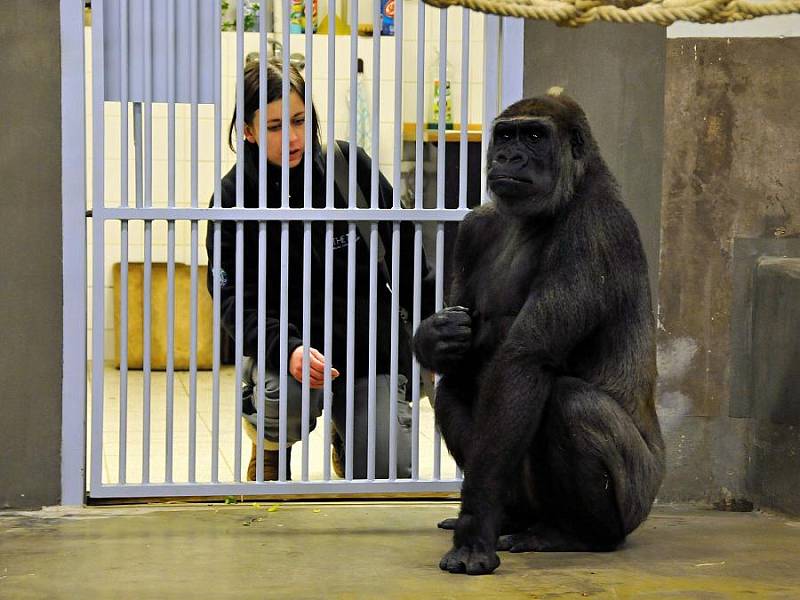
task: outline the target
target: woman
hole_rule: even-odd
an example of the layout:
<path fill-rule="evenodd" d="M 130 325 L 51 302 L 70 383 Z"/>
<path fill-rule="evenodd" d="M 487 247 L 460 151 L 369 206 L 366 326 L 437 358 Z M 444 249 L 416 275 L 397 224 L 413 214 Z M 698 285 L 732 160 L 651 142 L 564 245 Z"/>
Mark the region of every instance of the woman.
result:
<path fill-rule="evenodd" d="M 325 222 L 313 222 L 311 248 L 309 383 L 311 390 L 309 430 L 313 429 L 322 410 L 323 373 L 326 361 L 331 361 L 332 387 L 333 458 L 335 471 L 341 476 L 344 471 L 346 380 L 348 237 L 348 222 L 334 222 L 332 307 L 332 355 L 323 356 L 324 314 Z M 278 479 L 278 410 L 279 400 L 281 223 L 267 222 L 265 398 L 264 480 Z M 356 234 L 356 267 L 353 459 L 353 477 L 358 479 L 367 477 L 369 293 L 369 241 Z M 301 436 L 301 387 L 303 367 L 302 324 L 303 288 L 303 223 L 294 221 L 289 224 L 288 328 L 287 455 Z M 244 223 L 243 340 L 245 359 L 243 369 L 243 411 L 245 428 L 253 443 L 247 478 L 255 481 L 256 462 L 255 393 L 257 377 L 258 293 L 258 222 Z M 391 293 L 384 269 L 380 269 L 377 290 L 377 346 L 375 476 L 383 479 L 389 476 L 390 360 Z M 270 61 L 267 67 L 266 125 L 267 207 L 281 206 L 282 123 L 282 64 Z M 305 118 L 305 84 L 297 69 L 289 66 L 289 121 L 288 128 L 289 205 L 298 208 L 304 206 Z M 259 157 L 259 63 L 255 59 L 246 65 L 244 75 L 244 207 L 258 207 Z M 213 227 L 209 227 L 206 244 L 209 260 L 208 289 L 213 290 L 213 273 L 219 273 L 221 284 L 221 317 L 223 328 L 233 338 L 235 330 L 235 221 L 221 222 L 221 265 L 213 265 Z M 410 344 L 405 328 L 399 327 L 397 477 L 410 477 L 410 409 L 405 387 L 411 372 Z M 401 224 L 400 305 L 411 315 L 413 292 L 413 224 L 406 222 Z M 319 123 L 312 106 L 312 206 L 318 208 L 325 207 L 325 162 L 319 140 Z M 357 183 L 368 202 L 372 161 L 361 148 L 357 153 Z M 236 165 L 222 179 L 222 207 L 236 206 Z M 423 256 L 423 318 L 433 311 L 433 277 Z M 386 251 L 385 264 L 391 270 L 391 223 L 379 223 L 379 233 Z M 379 186 L 379 205 L 386 209 L 392 206 L 392 188 L 382 175 Z M 335 187 L 334 207 L 347 208 L 347 198 Z M 235 110 L 229 129 L 229 143 L 233 149 L 236 117 Z M 345 142 L 337 142 L 346 158 L 349 148 Z"/>

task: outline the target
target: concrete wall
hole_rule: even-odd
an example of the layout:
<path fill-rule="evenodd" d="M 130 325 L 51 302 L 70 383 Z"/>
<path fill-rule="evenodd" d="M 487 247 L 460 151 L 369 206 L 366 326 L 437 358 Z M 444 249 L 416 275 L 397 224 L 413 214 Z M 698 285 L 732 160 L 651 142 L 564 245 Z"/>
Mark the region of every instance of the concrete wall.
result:
<path fill-rule="evenodd" d="M 666 40 L 663 28 L 593 24 L 575 31 L 536 21 L 525 24 L 525 95 L 541 94 L 551 85 L 560 85 L 584 106 L 604 156 L 619 180 L 626 201 L 637 220 L 647 252 L 659 319 L 659 363 L 658 408 L 668 447 L 668 474 L 659 496 L 661 501 L 702 501 L 730 510 L 757 505 L 800 515 L 800 427 L 759 417 L 758 393 L 736 382 L 762 370 L 767 357 L 746 354 L 750 335 L 752 266 L 758 257 L 798 246 L 800 233 L 800 172 L 796 166 L 800 137 L 800 115 L 793 104 L 800 93 L 800 39 L 782 36 L 800 36 L 800 15 L 721 26 L 672 25 Z M 756 255 L 742 251 L 744 263 L 734 264 L 733 245 L 738 238 L 740 248 L 755 248 Z M 799 396 L 779 402 L 800 402 Z"/>
<path fill-rule="evenodd" d="M 61 273 L 61 154 L 59 12 L 59 0 L 5 0 L 0 13 L 0 97 L 3 133 L 0 137 L 0 179 L 3 183 L 0 204 L 0 272 L 2 276 L 2 303 L 0 307 L 0 411 L 0 507 L 36 507 L 59 503 L 60 491 L 62 315 Z"/>
<path fill-rule="evenodd" d="M 654 301 L 658 270 L 663 132 L 665 29 L 659 26 L 639 25 L 629 27 L 603 23 L 596 23 L 577 29 L 558 27 L 548 22 L 526 21 L 525 26 L 525 62 L 524 91 L 526 96 L 543 94 L 550 86 L 559 85 L 584 108 L 603 156 L 620 183 L 624 200 L 637 221 L 649 263 Z"/>
<path fill-rule="evenodd" d="M 797 167 L 800 119 L 795 103 L 800 91 L 797 66 L 800 61 L 800 39 L 687 38 L 670 40 L 667 47 L 665 159 L 659 304 L 660 409 L 667 432 L 670 468 L 661 499 L 724 501 L 740 498 L 791 512 L 800 512 L 797 496 L 800 489 L 800 437 L 796 427 L 768 423 L 755 418 L 730 418 L 731 406 L 748 406 L 752 399 L 737 397 L 741 387 L 731 386 L 742 369 L 735 367 L 740 348 L 731 339 L 747 339 L 748 315 L 733 314 L 733 299 L 752 276 L 751 271 L 735 278 L 734 242 L 738 239 L 775 240 L 800 236 L 800 172 Z M 779 489 L 777 493 L 763 494 L 764 489 Z"/>

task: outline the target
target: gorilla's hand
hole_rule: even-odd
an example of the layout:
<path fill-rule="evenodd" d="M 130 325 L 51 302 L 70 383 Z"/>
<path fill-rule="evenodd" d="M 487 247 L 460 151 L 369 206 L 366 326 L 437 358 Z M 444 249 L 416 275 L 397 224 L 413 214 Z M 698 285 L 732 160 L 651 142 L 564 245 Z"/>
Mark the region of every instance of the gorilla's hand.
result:
<path fill-rule="evenodd" d="M 423 366 L 441 374 L 445 374 L 457 367 L 467 354 L 471 346 L 472 336 L 471 318 L 467 308 L 459 306 L 452 306 L 444 309 L 422 321 L 414 338 L 414 348 L 417 359 Z"/>

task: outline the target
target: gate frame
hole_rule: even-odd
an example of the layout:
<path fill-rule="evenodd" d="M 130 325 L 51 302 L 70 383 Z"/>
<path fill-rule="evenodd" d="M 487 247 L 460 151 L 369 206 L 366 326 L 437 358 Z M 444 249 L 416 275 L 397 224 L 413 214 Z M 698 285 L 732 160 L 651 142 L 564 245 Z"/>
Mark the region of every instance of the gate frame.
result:
<path fill-rule="evenodd" d="M 84 19 L 84 3 L 80 0 L 60 0 L 61 39 L 62 173 L 62 244 L 63 258 L 62 277 L 63 313 L 61 496 L 61 505 L 84 505 L 86 496 L 87 370 L 87 325 L 86 150 Z"/>
<path fill-rule="evenodd" d="M 62 291 L 63 295 L 61 505 L 80 506 L 87 502 L 87 387 L 88 383 L 87 332 L 87 298 L 86 123 L 84 1 L 80 0 L 60 0 L 62 159 Z M 490 15 L 486 19 L 484 66 L 484 92 L 483 157 L 488 145 L 488 126 L 500 110 L 522 97 L 524 64 L 524 20 Z M 326 493 L 349 493 L 362 494 L 391 492 L 392 482 L 354 481 L 308 483 Z M 169 488 L 191 485 L 193 491 L 206 491 L 212 495 L 226 495 L 226 484 L 170 483 Z M 133 497 L 140 497 L 136 492 L 156 495 L 165 484 L 130 486 Z M 446 491 L 437 489 L 451 481 L 421 481 L 431 493 Z M 274 490 L 275 482 L 253 485 L 253 494 L 262 493 L 264 484 Z M 102 486 L 91 494 L 93 498 L 111 497 L 103 494 Z M 481 174 L 481 189 L 485 190 L 485 165 Z M 485 85 L 494 78 L 497 85 Z"/>

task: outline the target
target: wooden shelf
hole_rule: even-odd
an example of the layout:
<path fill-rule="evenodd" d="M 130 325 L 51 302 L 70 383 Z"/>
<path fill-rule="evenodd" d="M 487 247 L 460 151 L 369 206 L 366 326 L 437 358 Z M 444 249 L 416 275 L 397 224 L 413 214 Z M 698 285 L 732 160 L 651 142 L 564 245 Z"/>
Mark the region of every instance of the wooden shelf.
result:
<path fill-rule="evenodd" d="M 467 126 L 467 142 L 480 142 L 482 138 L 482 125 L 470 122 Z M 403 141 L 416 141 L 416 123 L 407 123 L 403 123 Z M 456 123 L 453 129 L 449 129 L 445 131 L 445 142 L 460 142 L 461 128 L 460 124 Z M 423 131 L 423 141 L 437 143 L 439 137 L 437 129 L 424 128 Z"/>

